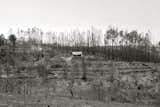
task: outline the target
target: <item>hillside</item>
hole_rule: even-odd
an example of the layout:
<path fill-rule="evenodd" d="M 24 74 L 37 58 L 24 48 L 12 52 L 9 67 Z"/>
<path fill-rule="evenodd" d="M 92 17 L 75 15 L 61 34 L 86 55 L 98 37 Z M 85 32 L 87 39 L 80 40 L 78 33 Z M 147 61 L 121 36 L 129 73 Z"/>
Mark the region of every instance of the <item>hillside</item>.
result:
<path fill-rule="evenodd" d="M 6 63 L 1 64 L 1 76 L 0 80 L 1 82 L 0 89 L 1 97 L 0 104 L 10 104 L 16 107 L 16 104 L 33 106 L 35 104 L 48 104 L 52 107 L 56 106 L 69 107 L 74 106 L 81 107 L 92 107 L 107 106 L 109 103 L 111 107 L 115 107 L 115 102 L 121 106 L 124 106 L 123 103 L 127 103 L 127 106 L 133 106 L 136 104 L 140 105 L 140 107 L 144 105 L 154 105 L 157 101 L 159 90 L 156 85 L 159 83 L 159 64 L 142 62 L 135 62 L 113 61 L 106 61 L 99 57 L 91 56 L 77 57 L 73 57 L 70 63 L 65 61 L 62 57 L 69 58 L 64 54 L 57 55 L 53 57 L 47 56 L 42 57 L 38 60 L 31 60 L 35 58 L 31 56 L 23 56 L 28 58 L 23 60 L 22 56 L 13 56 L 11 53 L 8 58 L 13 60 L 14 64 Z M 79 102 L 86 102 L 91 104 L 87 106 L 83 106 L 83 103 Z M 97 105 L 91 101 L 95 101 L 99 102 Z M 55 103 L 55 102 L 61 98 L 60 102 Z M 71 103 L 72 99 L 75 102 Z"/>

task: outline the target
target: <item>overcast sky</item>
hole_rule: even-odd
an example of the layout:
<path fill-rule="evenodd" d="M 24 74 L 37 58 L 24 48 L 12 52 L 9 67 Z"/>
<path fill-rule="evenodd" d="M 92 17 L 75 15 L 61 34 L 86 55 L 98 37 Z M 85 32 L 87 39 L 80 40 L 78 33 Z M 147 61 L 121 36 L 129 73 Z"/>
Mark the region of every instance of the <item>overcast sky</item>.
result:
<path fill-rule="evenodd" d="M 99 27 L 103 28 L 107 28 L 110 24 L 111 25 L 121 28 L 126 28 L 130 30 L 135 29 L 139 30 L 141 32 L 146 32 L 150 30 L 152 34 L 152 41 L 156 41 L 160 40 L 160 20 L 160 1 L 158 0 L 0 0 L 0 33 L 6 32 L 9 28 L 28 27 L 33 27 L 35 26 L 47 29 L 65 29 L 73 27 L 85 27 L 93 25 Z"/>

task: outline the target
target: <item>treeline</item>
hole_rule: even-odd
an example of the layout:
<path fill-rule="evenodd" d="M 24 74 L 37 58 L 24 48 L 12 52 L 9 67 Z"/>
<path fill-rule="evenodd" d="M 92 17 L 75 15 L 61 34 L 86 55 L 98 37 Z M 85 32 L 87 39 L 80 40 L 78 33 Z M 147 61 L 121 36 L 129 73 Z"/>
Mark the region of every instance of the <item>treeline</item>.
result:
<path fill-rule="evenodd" d="M 61 51 L 63 53 L 71 53 L 73 51 L 82 51 L 84 55 L 91 55 L 99 57 L 103 57 L 104 60 L 108 60 L 123 61 L 127 61 L 131 62 L 133 61 L 150 62 L 160 62 L 159 52 L 155 50 L 151 51 L 145 50 L 144 48 L 146 47 L 136 47 L 138 48 L 127 46 L 112 46 L 114 47 L 108 46 L 97 46 L 93 47 L 81 46 L 74 47 L 68 46 L 58 46 L 54 47 L 56 46 L 52 47 L 55 50 Z"/>
<path fill-rule="evenodd" d="M 65 52 L 76 51 L 82 51 L 87 55 L 93 55 L 100 56 L 104 57 L 105 60 L 111 60 L 130 61 L 134 61 L 153 62 L 158 62 L 160 61 L 159 50 L 159 45 L 153 45 L 151 42 L 151 34 L 150 32 L 144 33 L 137 33 L 139 32 L 135 30 L 128 32 L 129 31 L 118 30 L 118 29 L 113 27 L 109 27 L 109 29 L 102 35 L 93 32 L 97 32 L 92 30 L 88 34 L 86 40 L 84 43 L 77 41 L 77 43 L 75 45 L 71 46 L 64 44 L 57 43 L 58 49 L 60 49 Z M 99 39 L 100 35 L 102 37 L 103 35 L 103 39 Z M 105 43 L 103 44 L 99 44 L 103 41 Z"/>
<path fill-rule="evenodd" d="M 26 47 L 25 45 L 29 46 L 30 47 L 38 47 L 39 51 L 48 49 L 59 51 L 60 49 L 62 52 L 66 52 L 68 53 L 72 51 L 83 51 L 84 54 L 89 55 L 93 55 L 100 56 L 104 57 L 105 60 L 111 60 L 132 61 L 137 61 L 154 62 L 158 62 L 160 61 L 159 54 L 159 45 L 153 45 L 151 42 L 151 34 L 150 32 L 144 33 L 139 33 L 139 32 L 135 30 L 129 31 L 131 32 L 124 30 L 118 30 L 118 28 L 110 27 L 104 32 L 101 30 L 91 27 L 91 29 L 84 31 L 77 30 L 73 30 L 69 32 L 44 32 L 40 29 L 33 27 L 35 28 L 27 29 L 26 31 L 18 29 L 17 33 L 9 35 L 9 39 L 5 39 L 4 34 L 0 35 L 0 46 L 4 45 L 5 43 L 8 44 L 7 40 L 12 47 L 13 51 L 16 46 L 16 44 L 21 46 L 22 47 Z M 27 48 L 30 49 L 32 48 Z"/>

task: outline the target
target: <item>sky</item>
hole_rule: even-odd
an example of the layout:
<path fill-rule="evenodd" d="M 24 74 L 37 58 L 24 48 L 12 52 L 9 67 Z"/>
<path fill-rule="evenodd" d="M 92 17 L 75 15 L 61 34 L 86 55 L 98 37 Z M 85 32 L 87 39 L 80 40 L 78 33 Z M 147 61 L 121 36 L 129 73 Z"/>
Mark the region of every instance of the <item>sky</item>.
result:
<path fill-rule="evenodd" d="M 36 27 L 34 26 L 47 30 L 63 30 L 75 28 L 86 28 L 90 26 L 94 26 L 99 28 L 106 29 L 111 25 L 119 28 L 120 29 L 137 30 L 140 32 L 146 32 L 150 31 L 152 35 L 152 42 L 157 43 L 155 42 L 160 41 L 160 14 L 160 0 L 0 0 L 0 33 L 5 33 L 11 28 L 15 29 L 19 28 Z"/>

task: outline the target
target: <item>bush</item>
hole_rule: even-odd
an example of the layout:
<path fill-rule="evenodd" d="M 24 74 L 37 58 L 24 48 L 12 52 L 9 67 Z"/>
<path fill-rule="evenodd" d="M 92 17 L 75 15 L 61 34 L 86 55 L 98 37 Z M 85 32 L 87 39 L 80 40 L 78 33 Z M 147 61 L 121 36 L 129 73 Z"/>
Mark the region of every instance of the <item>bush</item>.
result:
<path fill-rule="evenodd" d="M 92 98 L 99 101 L 105 101 L 106 99 L 106 91 L 104 87 L 103 88 L 103 84 L 102 81 L 95 81 L 92 85 L 92 91 L 95 96 L 92 96 L 96 98 Z"/>
<path fill-rule="evenodd" d="M 43 83 L 46 82 L 48 75 L 49 72 L 48 71 L 45 65 L 41 64 L 40 63 L 37 67 L 37 71 L 40 78 L 41 77 L 43 81 Z"/>

